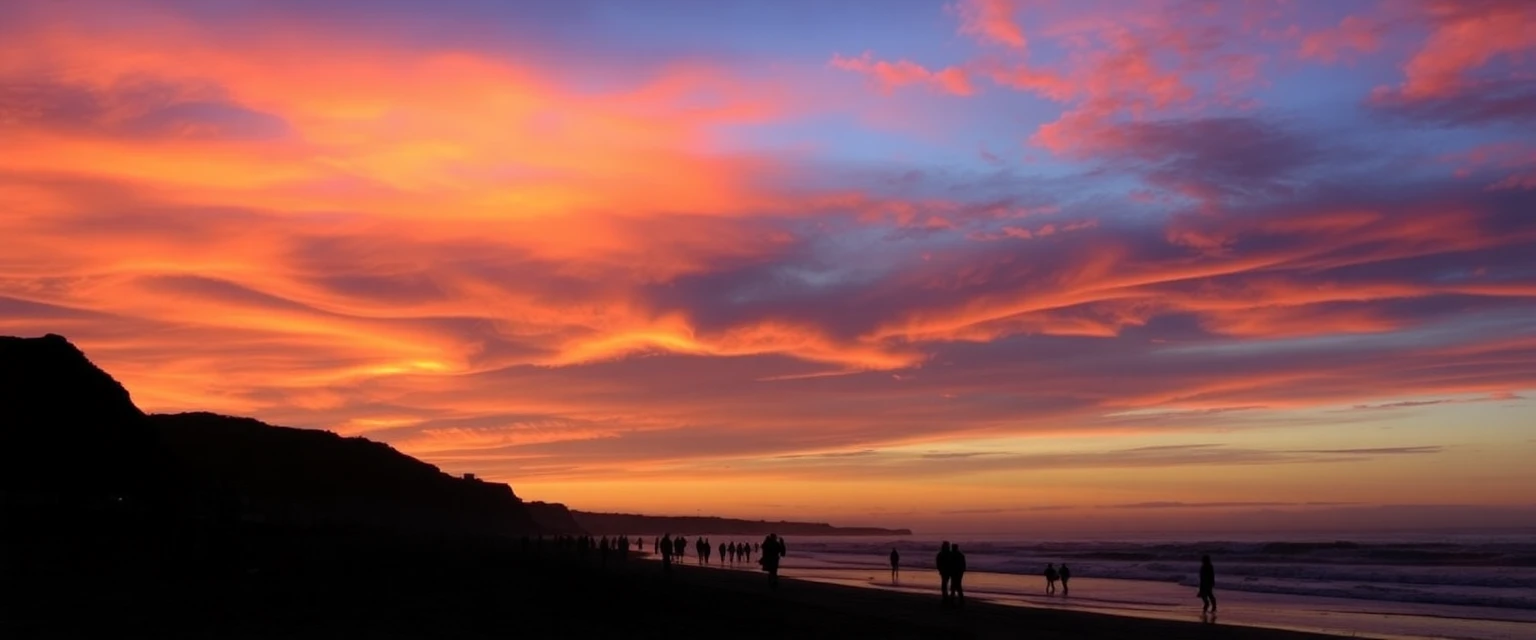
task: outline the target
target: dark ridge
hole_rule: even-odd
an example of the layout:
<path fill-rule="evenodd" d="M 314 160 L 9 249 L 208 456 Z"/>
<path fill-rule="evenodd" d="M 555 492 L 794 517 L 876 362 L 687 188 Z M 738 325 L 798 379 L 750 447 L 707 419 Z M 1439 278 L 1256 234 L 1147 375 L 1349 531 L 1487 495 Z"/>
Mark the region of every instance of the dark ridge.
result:
<path fill-rule="evenodd" d="M 151 428 L 122 385 L 90 362 L 81 351 L 61 336 L 50 334 L 40 338 L 0 337 L 0 489 L 9 492 L 14 500 L 99 499 L 151 493 L 164 483 L 164 475 L 171 471 Z"/>
<path fill-rule="evenodd" d="M 0 337 L 0 506 L 9 509 L 71 509 L 83 503 L 127 514 L 149 515 L 166 523 L 232 519 L 281 525 L 385 529 L 397 533 L 499 535 L 538 533 L 532 518 L 508 485 L 452 476 L 381 443 L 319 431 L 276 427 L 250 419 L 199 413 L 147 416 L 134 405 L 128 391 L 63 337 L 51 334 L 40 338 Z"/>
<path fill-rule="evenodd" d="M 450 476 L 432 465 L 406 455 L 385 444 L 358 437 L 343 437 L 327 431 L 272 426 L 256 420 L 205 413 L 149 415 L 149 420 L 171 453 L 207 484 L 241 497 L 243 518 L 296 523 L 354 524 L 420 532 L 466 530 L 487 534 L 523 534 L 537 531 L 532 518 L 508 485 Z"/>
<path fill-rule="evenodd" d="M 575 521 L 571 511 L 563 504 L 534 501 L 524 503 L 535 523 L 543 533 L 557 535 L 579 535 L 587 532 Z"/>
<path fill-rule="evenodd" d="M 909 536 L 912 532 L 907 529 L 890 529 L 871 527 L 835 527 L 826 523 L 816 523 L 781 521 L 775 522 L 712 517 L 672 516 L 651 516 L 632 514 L 600 513 L 572 511 L 572 515 L 579 526 L 592 535 L 648 534 L 655 535 L 670 533 L 677 535 L 717 534 L 722 535 L 764 535 L 771 533 L 789 536 Z"/>

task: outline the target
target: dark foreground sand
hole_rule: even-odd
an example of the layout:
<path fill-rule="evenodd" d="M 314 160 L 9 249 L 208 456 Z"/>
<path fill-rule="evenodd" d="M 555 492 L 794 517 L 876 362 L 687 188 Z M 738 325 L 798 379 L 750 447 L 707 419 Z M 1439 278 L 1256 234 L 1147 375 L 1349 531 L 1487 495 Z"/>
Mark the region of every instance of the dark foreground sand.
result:
<path fill-rule="evenodd" d="M 973 602 L 963 611 L 946 610 L 932 597 L 787 580 L 772 591 L 764 573 L 677 567 L 666 577 L 658 563 L 637 559 L 603 565 L 596 555 L 583 559 L 567 553 L 458 542 L 404 545 L 334 536 L 325 540 L 245 542 L 182 559 L 188 566 L 176 571 L 116 557 L 52 564 L 36 562 L 0 574 L 7 597 L 0 601 L 0 638 L 182 637 L 193 638 L 761 638 L 974 638 L 1095 639 L 1100 638 L 1291 639 L 1324 637 L 1280 631 L 1009 607 Z"/>

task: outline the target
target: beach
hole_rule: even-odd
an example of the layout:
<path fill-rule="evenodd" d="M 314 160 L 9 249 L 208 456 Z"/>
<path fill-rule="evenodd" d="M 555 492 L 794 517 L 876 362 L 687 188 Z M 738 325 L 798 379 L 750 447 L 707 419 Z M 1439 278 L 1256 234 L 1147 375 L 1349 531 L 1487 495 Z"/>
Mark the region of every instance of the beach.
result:
<path fill-rule="evenodd" d="M 219 557 L 240 559 L 216 567 L 203 561 L 180 573 L 124 564 L 55 571 L 6 572 L 6 590 L 13 594 L 0 611 L 0 634 L 7 638 L 78 638 L 104 635 L 170 638 L 503 638 L 507 637 L 766 638 L 1210 638 L 1297 639 L 1326 636 L 1185 620 L 1157 620 L 1077 611 L 1015 607 L 972 600 L 963 611 L 941 607 L 936 594 L 904 593 L 786 578 L 775 590 L 761 571 L 730 571 L 679 565 L 666 574 L 660 564 L 635 557 L 624 560 L 538 549 L 527 550 L 505 542 L 430 541 L 404 543 L 338 535 L 287 539 Z"/>

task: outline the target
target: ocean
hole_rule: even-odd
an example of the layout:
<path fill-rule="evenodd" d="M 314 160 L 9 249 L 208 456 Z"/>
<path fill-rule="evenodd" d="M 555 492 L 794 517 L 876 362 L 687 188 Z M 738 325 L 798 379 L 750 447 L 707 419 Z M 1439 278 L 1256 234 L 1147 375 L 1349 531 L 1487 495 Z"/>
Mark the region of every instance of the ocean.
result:
<path fill-rule="evenodd" d="M 966 586 L 968 597 L 1019 606 L 1058 608 L 1147 617 L 1200 620 L 1200 603 L 1194 594 L 1200 555 L 1211 554 L 1216 568 L 1220 610 L 1215 623 L 1297 629 L 1376 638 L 1449 638 L 1471 640 L 1536 640 L 1536 533 L 1501 535 L 1357 535 L 1196 540 L 1167 538 L 1134 540 L 1082 538 L 1057 541 L 1023 541 L 995 535 L 954 535 L 941 538 L 959 543 L 967 558 Z M 789 538 L 784 576 L 870 588 L 932 593 L 937 600 L 938 580 L 932 566 L 941 537 L 926 536 L 901 538 Z M 1042 573 L 1047 563 L 1068 564 L 1073 572 L 1070 595 L 1046 595 Z M 893 583 L 886 558 L 893 547 L 901 553 L 903 573 Z M 733 540 L 710 535 L 713 544 Z"/>

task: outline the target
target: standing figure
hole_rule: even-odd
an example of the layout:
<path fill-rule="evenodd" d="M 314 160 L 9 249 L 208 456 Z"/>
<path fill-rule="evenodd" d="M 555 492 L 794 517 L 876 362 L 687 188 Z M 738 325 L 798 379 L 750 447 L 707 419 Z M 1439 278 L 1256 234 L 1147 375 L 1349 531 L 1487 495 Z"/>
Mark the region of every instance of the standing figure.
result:
<path fill-rule="evenodd" d="M 780 563 L 780 559 L 786 555 L 787 549 L 784 541 L 775 534 L 769 534 L 760 545 L 761 556 L 759 561 L 765 571 L 769 573 L 771 586 L 778 588 L 778 571 Z"/>
<path fill-rule="evenodd" d="M 1047 583 L 1046 592 L 1048 595 L 1055 593 L 1056 583 L 1059 575 L 1053 563 L 1048 565 L 1044 573 Z"/>
<path fill-rule="evenodd" d="M 941 601 L 946 605 L 951 602 L 951 591 L 950 587 L 951 577 L 950 565 L 951 551 L 951 544 L 947 541 L 943 541 L 940 550 L 935 557 L 935 565 L 940 575 L 941 591 Z"/>
<path fill-rule="evenodd" d="M 1065 596 L 1069 595 L 1069 581 L 1071 576 L 1071 572 L 1067 565 L 1063 564 L 1060 568 L 1058 574 L 1061 584 L 1062 595 Z"/>
<path fill-rule="evenodd" d="M 950 590 L 954 599 L 959 606 L 963 607 L 965 599 L 963 585 L 963 578 L 966 571 L 966 560 L 958 545 L 951 545 L 950 556 Z"/>
<path fill-rule="evenodd" d="M 1202 613 L 1215 614 L 1217 607 L 1216 599 L 1214 595 L 1215 572 L 1209 555 L 1203 555 L 1199 576 L 1199 586 L 1198 595 L 1202 601 L 1203 605 Z"/>
<path fill-rule="evenodd" d="M 893 547 L 889 555 L 889 559 L 891 570 L 891 577 L 893 584 L 896 583 L 899 577 L 899 565 L 900 555 L 898 551 Z"/>

